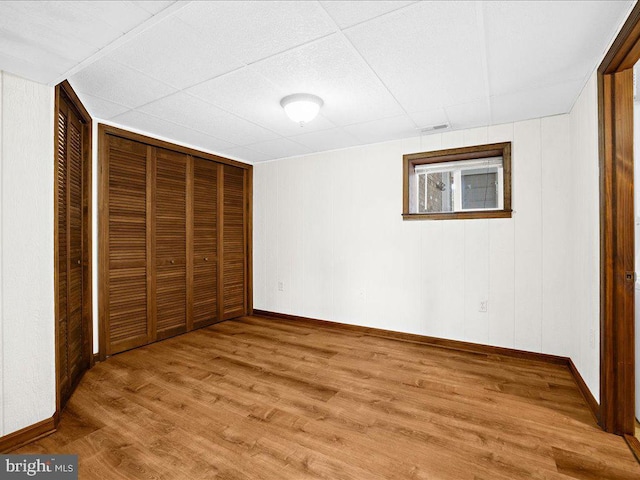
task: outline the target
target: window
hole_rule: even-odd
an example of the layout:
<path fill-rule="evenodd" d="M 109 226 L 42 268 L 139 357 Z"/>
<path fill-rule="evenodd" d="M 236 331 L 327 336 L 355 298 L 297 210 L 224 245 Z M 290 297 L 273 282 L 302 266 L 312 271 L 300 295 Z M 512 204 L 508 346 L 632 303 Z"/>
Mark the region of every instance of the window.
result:
<path fill-rule="evenodd" d="M 404 219 L 439 219 L 488 218 L 511 217 L 511 142 L 404 155 L 404 182 L 403 215 Z"/>

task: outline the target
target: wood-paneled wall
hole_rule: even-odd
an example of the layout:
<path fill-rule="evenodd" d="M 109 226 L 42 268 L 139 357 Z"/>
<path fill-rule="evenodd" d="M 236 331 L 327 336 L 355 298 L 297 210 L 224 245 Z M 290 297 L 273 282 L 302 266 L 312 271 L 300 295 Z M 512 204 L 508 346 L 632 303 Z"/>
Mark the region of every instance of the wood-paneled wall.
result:
<path fill-rule="evenodd" d="M 250 242 L 251 166 L 111 127 L 101 125 L 99 131 L 100 153 L 100 274 L 100 358 L 218 322 L 250 313 L 251 246 Z"/>

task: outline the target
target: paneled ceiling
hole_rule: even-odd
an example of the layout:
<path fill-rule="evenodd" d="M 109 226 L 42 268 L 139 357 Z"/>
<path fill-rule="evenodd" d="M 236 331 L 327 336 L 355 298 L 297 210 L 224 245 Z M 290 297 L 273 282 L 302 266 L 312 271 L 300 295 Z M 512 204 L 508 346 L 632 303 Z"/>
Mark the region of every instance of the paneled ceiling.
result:
<path fill-rule="evenodd" d="M 502 123 L 568 112 L 631 8 L 633 1 L 478 1 L 474 2 L 434 1 L 205 1 L 183 2 L 150 1 L 18 2 L 4 1 L 0 3 L 0 69 L 43 83 L 54 84 L 68 77 L 93 117 L 241 160 L 254 162 L 419 135 L 424 128 L 445 123 L 456 129 Z M 280 98 L 299 91 L 323 97 L 324 105 L 318 118 L 301 128 L 287 118 L 279 104 Z"/>

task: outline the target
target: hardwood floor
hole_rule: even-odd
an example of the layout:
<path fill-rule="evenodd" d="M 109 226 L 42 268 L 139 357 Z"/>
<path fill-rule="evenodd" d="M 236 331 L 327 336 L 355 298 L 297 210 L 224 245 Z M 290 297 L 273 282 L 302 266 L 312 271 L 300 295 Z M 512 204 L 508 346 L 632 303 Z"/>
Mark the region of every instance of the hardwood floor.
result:
<path fill-rule="evenodd" d="M 58 432 L 18 450 L 22 453 L 78 453 L 81 479 L 418 479 L 485 480 L 543 479 L 640 479 L 640 467 L 622 439 L 598 429 L 567 367 L 491 355 L 465 353 L 307 323 L 246 316 L 112 357 L 88 371 L 64 411 Z"/>

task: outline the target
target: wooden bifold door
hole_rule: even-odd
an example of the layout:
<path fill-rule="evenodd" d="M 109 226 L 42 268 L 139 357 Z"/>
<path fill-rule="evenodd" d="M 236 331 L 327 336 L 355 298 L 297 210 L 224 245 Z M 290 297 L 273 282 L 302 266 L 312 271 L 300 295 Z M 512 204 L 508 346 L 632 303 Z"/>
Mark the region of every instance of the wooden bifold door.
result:
<path fill-rule="evenodd" d="M 247 313 L 250 307 L 248 276 L 250 249 L 248 245 L 251 167 L 246 165 L 183 148 L 110 127 L 100 126 L 101 214 L 101 355 L 110 355 Z"/>
<path fill-rule="evenodd" d="M 66 82 L 56 87 L 55 150 L 55 214 L 56 222 L 55 245 L 56 332 L 57 386 L 58 411 L 64 405 L 85 372 L 90 366 L 92 358 L 90 267 L 90 188 L 88 184 L 90 176 L 90 157 L 91 119 L 71 88 Z"/>

